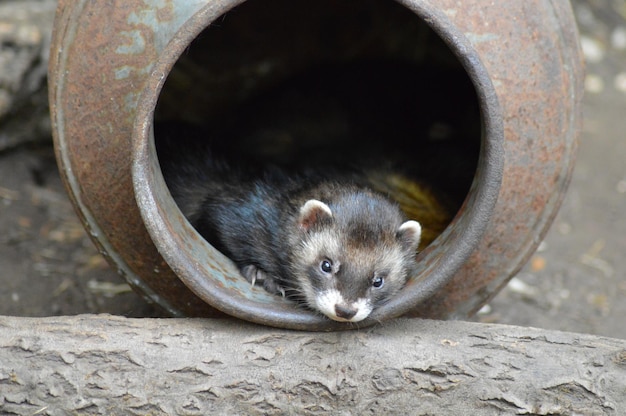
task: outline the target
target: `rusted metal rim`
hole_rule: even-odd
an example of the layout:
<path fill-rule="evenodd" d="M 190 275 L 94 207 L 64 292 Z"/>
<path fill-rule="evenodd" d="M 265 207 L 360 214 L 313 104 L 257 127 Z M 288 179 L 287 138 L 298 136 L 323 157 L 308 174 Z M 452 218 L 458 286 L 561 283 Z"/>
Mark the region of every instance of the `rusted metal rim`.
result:
<path fill-rule="evenodd" d="M 489 77 L 476 52 L 462 33 L 452 25 L 445 15 L 425 4 L 416 4 L 412 1 L 400 1 L 434 29 L 457 56 L 474 83 L 481 110 L 483 130 L 478 168 L 470 191 L 463 206 L 451 224 L 420 256 L 421 269 L 397 297 L 376 311 L 367 319 L 357 324 L 338 323 L 309 311 L 297 307 L 291 303 L 249 285 L 230 261 L 206 242 L 185 219 L 169 194 L 160 170 L 155 149 L 152 126 L 154 110 L 167 75 L 178 58 L 198 34 L 220 15 L 242 1 L 236 1 L 213 2 L 194 15 L 173 38 L 160 55 L 139 100 L 133 129 L 132 164 L 133 185 L 138 206 L 147 229 L 159 252 L 181 280 L 198 296 L 212 306 L 230 315 L 257 323 L 284 328 L 314 330 L 333 330 L 363 327 L 409 312 L 449 281 L 468 258 L 480 241 L 489 220 L 499 193 L 504 160 L 502 115 L 494 89 Z"/>

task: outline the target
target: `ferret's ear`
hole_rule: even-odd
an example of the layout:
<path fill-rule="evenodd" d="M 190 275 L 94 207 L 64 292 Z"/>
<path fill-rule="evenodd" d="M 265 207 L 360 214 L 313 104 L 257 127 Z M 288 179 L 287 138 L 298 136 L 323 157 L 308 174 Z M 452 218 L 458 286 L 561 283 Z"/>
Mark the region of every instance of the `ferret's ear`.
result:
<path fill-rule="evenodd" d="M 309 231 L 313 227 L 332 218 L 332 212 L 326 204 L 318 200 L 312 199 L 306 202 L 300 209 L 298 221 L 299 226 L 305 231 Z"/>
<path fill-rule="evenodd" d="M 419 244 L 421 236 L 421 227 L 418 221 L 410 220 L 403 223 L 399 228 L 397 233 L 397 237 L 404 246 L 409 249 L 416 250 Z"/>

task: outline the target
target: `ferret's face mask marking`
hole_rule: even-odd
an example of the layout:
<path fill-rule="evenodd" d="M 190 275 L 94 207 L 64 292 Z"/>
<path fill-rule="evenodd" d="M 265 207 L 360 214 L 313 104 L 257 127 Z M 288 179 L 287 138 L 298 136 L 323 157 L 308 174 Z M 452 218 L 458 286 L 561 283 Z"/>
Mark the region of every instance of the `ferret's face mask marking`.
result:
<path fill-rule="evenodd" d="M 421 226 L 415 221 L 407 221 L 399 225 L 392 221 L 386 222 L 384 217 L 376 227 L 365 227 L 373 221 L 359 221 L 358 217 L 353 219 L 337 218 L 328 205 L 316 200 L 309 200 L 300 209 L 299 226 L 303 232 L 302 241 L 302 255 L 300 261 L 295 266 L 294 275 L 300 277 L 301 294 L 308 306 L 322 313 L 333 320 L 347 322 L 358 322 L 368 317 L 374 309 L 387 301 L 403 287 L 415 263 L 415 256 L 421 233 Z"/>

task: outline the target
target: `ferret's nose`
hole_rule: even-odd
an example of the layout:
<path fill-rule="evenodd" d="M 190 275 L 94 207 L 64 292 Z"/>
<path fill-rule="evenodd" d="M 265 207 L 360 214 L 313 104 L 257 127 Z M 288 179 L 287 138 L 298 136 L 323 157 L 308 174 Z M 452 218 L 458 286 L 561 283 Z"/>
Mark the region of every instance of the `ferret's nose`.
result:
<path fill-rule="evenodd" d="M 353 307 L 346 306 L 341 304 L 336 304 L 335 307 L 335 313 L 337 317 L 348 320 L 352 319 L 356 314 L 358 311 L 358 309 Z"/>

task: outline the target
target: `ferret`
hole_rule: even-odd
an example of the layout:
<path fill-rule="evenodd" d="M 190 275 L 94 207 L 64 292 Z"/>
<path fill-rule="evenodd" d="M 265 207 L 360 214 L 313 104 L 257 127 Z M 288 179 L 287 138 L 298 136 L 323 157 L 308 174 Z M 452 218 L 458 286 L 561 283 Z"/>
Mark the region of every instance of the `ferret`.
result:
<path fill-rule="evenodd" d="M 293 300 L 336 321 L 358 322 L 368 317 L 371 312 L 394 296 L 404 285 L 416 266 L 416 255 L 422 229 L 417 221 L 407 220 L 397 204 L 382 194 L 372 190 L 353 174 L 329 174 L 326 169 L 307 169 L 294 173 L 278 167 L 242 167 L 220 160 L 210 149 L 196 145 L 185 145 L 165 134 L 156 140 L 161 169 L 170 192 L 181 211 L 198 232 L 214 247 L 232 260 L 249 283 L 262 285 L 267 291 Z"/>

